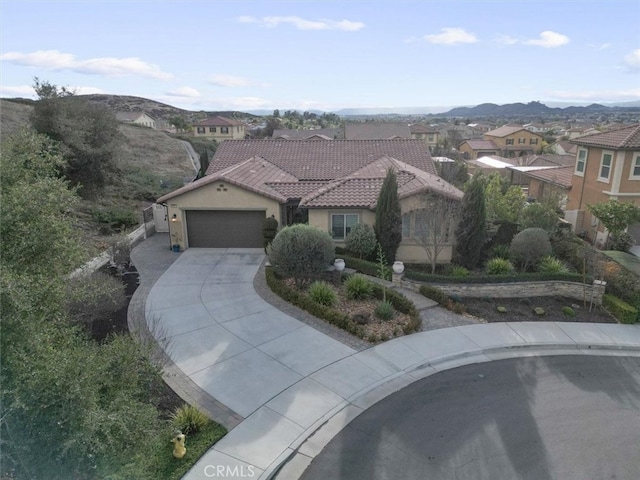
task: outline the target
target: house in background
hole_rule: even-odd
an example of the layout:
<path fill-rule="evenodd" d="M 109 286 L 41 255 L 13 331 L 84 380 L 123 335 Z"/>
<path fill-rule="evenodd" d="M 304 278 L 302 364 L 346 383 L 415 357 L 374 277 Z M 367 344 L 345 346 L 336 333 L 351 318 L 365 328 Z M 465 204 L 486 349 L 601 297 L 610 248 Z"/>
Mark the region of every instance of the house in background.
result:
<path fill-rule="evenodd" d="M 569 192 L 572 186 L 573 166 L 513 166 L 507 168 L 518 174 L 521 181 L 520 185 L 527 192 L 527 196 L 530 201 L 543 202 L 550 200 L 557 200 L 559 209 L 565 210 Z"/>
<path fill-rule="evenodd" d="M 464 194 L 437 175 L 427 145 L 420 140 L 405 140 L 341 140 L 319 141 L 297 140 L 230 140 L 220 144 L 204 177 L 162 197 L 157 201 L 167 205 L 173 243 L 185 248 L 203 247 L 212 248 L 240 247 L 259 248 L 263 246 L 262 223 L 266 217 L 274 216 L 281 226 L 297 223 L 307 223 L 330 233 L 337 245 L 344 245 L 345 238 L 356 223 L 375 223 L 375 204 L 388 169 L 396 170 L 405 234 L 397 253 L 398 260 L 414 263 L 427 262 L 426 252 L 412 237 L 411 231 L 416 228 L 416 219 L 428 214 L 423 201 L 425 193 L 440 195 L 459 201 Z M 453 234 L 449 230 L 446 234 L 448 244 L 437 259 L 441 263 L 450 263 L 453 246 Z"/>
<path fill-rule="evenodd" d="M 144 126 L 155 129 L 156 127 L 156 120 L 152 117 L 146 113 L 138 111 L 139 112 L 116 112 L 116 119 L 121 122 L 126 123 L 130 123 Z"/>
<path fill-rule="evenodd" d="M 493 142 L 499 149 L 498 154 L 504 157 L 515 157 L 529 155 L 537 153 L 541 150 L 542 146 L 543 137 L 520 126 L 504 126 L 484 133 L 483 140 Z"/>
<path fill-rule="evenodd" d="M 231 119 L 219 116 L 214 116 L 201 121 L 197 122 L 192 125 L 194 137 L 201 137 L 215 140 L 219 142 L 226 140 L 244 139 L 246 135 L 246 127 L 244 123 Z"/>
<path fill-rule="evenodd" d="M 345 140 L 379 140 L 402 139 L 411 139 L 412 135 L 408 124 L 397 122 L 354 122 L 350 123 L 345 123 L 344 130 Z"/>
<path fill-rule="evenodd" d="M 275 139 L 292 140 L 323 140 L 344 139 L 344 132 L 343 128 L 325 128 L 323 129 L 300 130 L 296 129 L 275 129 L 271 138 Z"/>
<path fill-rule="evenodd" d="M 493 141 L 487 140 L 479 140 L 465 140 L 457 147 L 464 159 L 468 159 L 472 160 L 487 156 L 494 156 L 499 155 L 500 149 Z"/>
<path fill-rule="evenodd" d="M 439 139 L 439 131 L 435 128 L 419 124 L 414 124 L 409 126 L 411 138 L 422 140 L 432 149 L 437 146 Z"/>
<path fill-rule="evenodd" d="M 577 151 L 577 145 L 568 140 L 560 140 L 553 144 L 552 147 L 556 154 L 563 155 L 571 155 L 575 158 Z"/>
<path fill-rule="evenodd" d="M 640 206 L 640 123 L 615 130 L 576 138 L 571 142 L 577 145 L 576 160 L 572 178 L 572 185 L 564 218 L 572 224 L 576 233 L 584 235 L 597 243 L 604 242 L 606 238 L 605 228 L 587 210 L 587 205 L 616 200 Z M 633 226 L 628 230 L 637 236 L 640 231 L 639 226 Z M 636 238 L 636 243 L 640 243 L 640 238 Z"/>

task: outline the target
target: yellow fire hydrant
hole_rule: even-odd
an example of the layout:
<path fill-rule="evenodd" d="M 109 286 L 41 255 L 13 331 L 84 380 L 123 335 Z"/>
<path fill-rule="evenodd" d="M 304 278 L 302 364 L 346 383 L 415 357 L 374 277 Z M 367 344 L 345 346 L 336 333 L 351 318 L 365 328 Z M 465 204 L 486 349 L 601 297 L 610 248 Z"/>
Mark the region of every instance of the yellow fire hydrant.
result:
<path fill-rule="evenodd" d="M 186 437 L 185 435 L 178 431 L 174 437 L 171 441 L 174 443 L 173 456 L 178 459 L 182 459 L 186 453 L 185 441 Z"/>

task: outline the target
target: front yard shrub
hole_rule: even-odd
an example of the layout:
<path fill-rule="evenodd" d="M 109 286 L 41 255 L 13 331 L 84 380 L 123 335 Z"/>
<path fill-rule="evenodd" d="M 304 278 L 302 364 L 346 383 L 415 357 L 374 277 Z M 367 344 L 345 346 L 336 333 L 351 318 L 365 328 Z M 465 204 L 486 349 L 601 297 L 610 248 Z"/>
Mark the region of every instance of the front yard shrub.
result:
<path fill-rule="evenodd" d="M 489 275 L 501 275 L 511 273 L 514 269 L 513 265 L 509 260 L 502 258 L 497 257 L 489 260 L 486 265 L 486 270 Z"/>
<path fill-rule="evenodd" d="M 279 225 L 277 220 L 273 217 L 268 217 L 264 220 L 262 225 L 263 243 L 266 252 L 267 247 L 270 245 L 277 234 L 278 227 Z"/>
<path fill-rule="evenodd" d="M 377 276 L 379 267 L 377 263 L 357 258 L 342 254 L 342 258 L 346 261 L 345 262 L 346 267 L 354 269 L 363 274 L 370 276 Z"/>
<path fill-rule="evenodd" d="M 173 427 L 186 435 L 192 434 L 201 430 L 210 422 L 209 418 L 195 407 L 191 405 L 186 404 L 176 409 L 171 416 L 171 420 Z"/>
<path fill-rule="evenodd" d="M 636 322 L 638 318 L 638 309 L 619 298 L 608 294 L 603 295 L 603 307 L 616 318 L 620 323 L 631 324 Z"/>
<path fill-rule="evenodd" d="M 138 216 L 134 210 L 130 208 L 114 207 L 105 208 L 95 209 L 92 213 L 93 220 L 101 224 L 101 233 L 108 234 L 116 231 L 120 231 L 133 226 L 138 225 L 139 221 Z"/>
<path fill-rule="evenodd" d="M 544 256 L 537 268 L 538 271 L 546 273 L 565 273 L 569 271 L 562 261 L 552 256 Z"/>
<path fill-rule="evenodd" d="M 332 239 L 328 233 L 314 227 L 303 224 L 290 225 L 280 230 L 271 244 L 267 249 L 269 258 L 271 263 L 278 273 L 287 278 L 293 278 L 297 286 L 301 287 L 307 284 L 315 277 L 325 271 L 334 258 L 334 248 Z"/>
<path fill-rule="evenodd" d="M 351 230 L 345 240 L 345 245 L 348 250 L 356 254 L 361 258 L 368 258 L 375 250 L 377 242 L 374 230 L 370 225 L 364 223 L 360 223 L 351 228 Z"/>
<path fill-rule="evenodd" d="M 509 245 L 499 244 L 492 248 L 490 254 L 490 258 L 500 258 L 508 260 L 510 258 L 509 255 Z"/>
<path fill-rule="evenodd" d="M 373 288 L 373 284 L 363 275 L 359 274 L 355 274 L 349 276 L 344 283 L 346 290 L 348 298 L 355 299 L 361 299 L 366 297 L 372 294 Z"/>
<path fill-rule="evenodd" d="M 617 251 L 628 252 L 630 248 L 634 245 L 634 240 L 632 236 L 627 232 L 620 232 L 615 235 L 612 240 L 612 244 L 611 249 Z"/>
<path fill-rule="evenodd" d="M 544 230 L 540 228 L 529 228 L 524 230 L 515 236 L 510 246 L 510 260 L 515 264 L 519 266 L 525 271 L 538 264 L 543 257 L 551 255 L 552 251 L 548 233 Z"/>
<path fill-rule="evenodd" d="M 562 312 L 565 316 L 574 317 L 576 316 L 576 313 L 574 309 L 568 306 L 566 306 L 562 308 Z"/>
<path fill-rule="evenodd" d="M 436 302 L 441 305 L 446 305 L 450 298 L 441 290 L 435 287 L 428 285 L 421 285 L 419 288 L 419 292 L 424 296 Z"/>
<path fill-rule="evenodd" d="M 391 320 L 394 315 L 394 309 L 392 303 L 388 301 L 383 301 L 378 304 L 374 312 L 375 315 L 382 320 L 387 321 Z"/>
<path fill-rule="evenodd" d="M 308 293 L 309 297 L 315 302 L 321 305 L 328 306 L 332 306 L 336 304 L 337 300 L 337 296 L 336 294 L 329 284 L 323 281 L 315 281 L 309 288 Z"/>
<path fill-rule="evenodd" d="M 451 275 L 455 277 L 461 278 L 468 277 L 470 273 L 469 270 L 462 266 L 461 266 L 456 265 L 451 268 Z"/>

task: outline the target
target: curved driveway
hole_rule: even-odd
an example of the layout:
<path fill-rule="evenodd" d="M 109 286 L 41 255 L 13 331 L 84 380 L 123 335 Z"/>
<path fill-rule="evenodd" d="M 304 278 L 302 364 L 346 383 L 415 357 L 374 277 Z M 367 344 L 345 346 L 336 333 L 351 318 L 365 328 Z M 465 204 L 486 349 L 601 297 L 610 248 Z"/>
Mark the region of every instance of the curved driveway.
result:
<path fill-rule="evenodd" d="M 253 287 L 253 279 L 264 259 L 261 249 L 190 249 L 181 254 L 152 287 L 146 300 L 145 315 L 150 329 L 177 367 L 201 388 L 244 419 L 208 452 L 186 475 L 186 479 L 212 478 L 213 469 L 221 467 L 232 473 L 251 473 L 251 478 L 269 478 L 287 459 L 292 458 L 281 474 L 281 478 L 295 478 L 330 439 L 354 418 L 379 400 L 419 379 L 456 366 L 530 354 L 613 352 L 640 355 L 640 326 L 564 323 L 506 323 L 458 327 L 424 332 L 398 338 L 359 352 L 278 310 L 258 296 Z"/>

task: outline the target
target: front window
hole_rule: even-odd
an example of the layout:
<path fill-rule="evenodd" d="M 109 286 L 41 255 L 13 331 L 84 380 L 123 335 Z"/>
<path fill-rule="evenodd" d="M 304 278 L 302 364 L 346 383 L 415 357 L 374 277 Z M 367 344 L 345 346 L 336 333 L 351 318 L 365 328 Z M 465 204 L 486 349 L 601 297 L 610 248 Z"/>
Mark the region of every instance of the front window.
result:
<path fill-rule="evenodd" d="M 518 144 L 526 144 L 526 138 L 519 138 L 518 140 Z"/>
<path fill-rule="evenodd" d="M 359 223 L 359 214 L 331 214 L 331 230 L 332 238 L 337 240 L 341 240 L 345 239 L 350 232 L 352 227 Z"/>
<path fill-rule="evenodd" d="M 608 182 L 611 170 L 613 154 L 611 153 L 603 153 L 600 167 L 600 171 L 598 180 L 604 181 Z"/>
<path fill-rule="evenodd" d="M 220 130 L 222 134 L 228 134 L 229 132 L 229 131 L 228 127 L 221 127 L 221 129 Z"/>
<path fill-rule="evenodd" d="M 205 127 L 197 127 L 197 133 L 202 134 L 206 133 L 205 132 Z"/>
<path fill-rule="evenodd" d="M 209 132 L 214 133 L 216 132 L 216 127 L 210 127 L 209 130 Z"/>
<path fill-rule="evenodd" d="M 633 159 L 631 166 L 630 179 L 633 180 L 640 180 L 640 153 L 635 153 Z"/>
<path fill-rule="evenodd" d="M 575 173 L 577 175 L 584 176 L 585 167 L 586 163 L 587 156 L 587 152 L 588 151 L 580 149 L 582 150 L 578 150 L 577 158 L 576 162 Z"/>
<path fill-rule="evenodd" d="M 538 143 L 538 139 L 536 138 L 531 138 L 530 141 L 530 145 L 537 145 Z"/>
<path fill-rule="evenodd" d="M 512 138 L 507 138 L 506 141 L 506 145 L 513 145 L 514 143 L 514 139 Z"/>
<path fill-rule="evenodd" d="M 428 134 L 428 140 L 429 142 L 433 142 L 434 140 L 434 134 Z"/>

